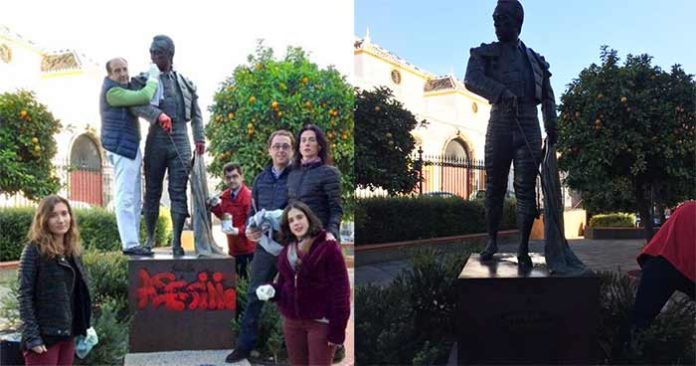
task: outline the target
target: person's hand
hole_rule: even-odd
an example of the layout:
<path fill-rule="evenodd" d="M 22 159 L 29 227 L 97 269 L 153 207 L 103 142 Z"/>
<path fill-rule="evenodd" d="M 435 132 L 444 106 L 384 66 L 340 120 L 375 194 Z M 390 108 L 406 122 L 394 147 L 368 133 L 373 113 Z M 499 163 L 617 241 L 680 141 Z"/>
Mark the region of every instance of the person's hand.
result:
<path fill-rule="evenodd" d="M 223 230 L 224 233 L 230 235 L 235 236 L 239 235 L 239 229 L 235 227 L 230 228 L 232 229 L 227 230 Z"/>
<path fill-rule="evenodd" d="M 331 347 L 336 347 L 340 346 L 340 344 L 336 344 L 329 341 L 328 342 L 328 346 Z"/>
<path fill-rule="evenodd" d="M 510 91 L 511 90 L 506 89 L 503 93 L 501 100 L 504 106 L 508 107 L 510 112 L 515 112 L 517 109 L 517 102 L 518 104 L 517 96 Z"/>
<path fill-rule="evenodd" d="M 257 242 L 260 240 L 262 235 L 262 231 L 257 227 L 250 227 L 248 225 L 245 232 L 246 238 L 252 241 Z"/>
<path fill-rule="evenodd" d="M 172 121 L 170 117 L 164 113 L 161 113 L 159 117 L 158 116 L 158 121 L 160 125 L 166 134 L 170 134 L 172 131 Z"/>
<path fill-rule="evenodd" d="M 196 153 L 200 155 L 203 155 L 205 151 L 205 142 L 201 141 L 197 141 L 195 144 L 196 149 Z"/>
<path fill-rule="evenodd" d="M 159 79 L 161 72 L 156 64 L 152 63 L 148 71 L 149 80 L 159 81 Z"/>
<path fill-rule="evenodd" d="M 208 199 L 206 202 L 207 207 L 210 208 L 214 207 L 220 204 L 221 202 L 220 198 L 217 196 L 213 196 L 209 198 Z"/>
<path fill-rule="evenodd" d="M 36 353 L 39 354 L 46 352 L 47 352 L 47 349 L 45 345 L 40 345 L 38 346 L 32 347 L 31 350 Z"/>
<path fill-rule="evenodd" d="M 265 284 L 267 285 L 262 285 L 258 287 L 257 286 L 256 292 L 257 298 L 262 301 L 267 301 L 274 297 L 275 295 L 275 290 L 272 285 Z"/>
<path fill-rule="evenodd" d="M 327 231 L 326 238 L 327 241 L 337 241 L 335 237 L 334 237 L 332 233 Z"/>
<path fill-rule="evenodd" d="M 548 129 L 546 132 L 548 141 L 548 145 L 551 146 L 555 145 L 557 141 L 557 137 L 556 130 L 555 128 L 551 129 Z"/>

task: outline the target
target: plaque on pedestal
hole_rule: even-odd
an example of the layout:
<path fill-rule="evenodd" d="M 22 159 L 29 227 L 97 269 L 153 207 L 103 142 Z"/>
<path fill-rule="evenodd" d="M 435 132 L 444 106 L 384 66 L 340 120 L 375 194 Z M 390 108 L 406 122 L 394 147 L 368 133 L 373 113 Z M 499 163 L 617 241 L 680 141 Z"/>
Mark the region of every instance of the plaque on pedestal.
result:
<path fill-rule="evenodd" d="M 235 317 L 236 312 L 235 263 L 233 257 L 217 258 L 199 258 L 194 256 L 174 257 L 170 254 L 158 254 L 153 257 L 130 258 L 128 263 L 129 275 L 129 309 L 133 319 L 131 324 L 129 342 L 130 352 L 155 352 L 185 350 L 233 349 L 234 339 L 231 322 Z"/>
<path fill-rule="evenodd" d="M 545 263 L 542 255 L 530 253 L 536 266 L 530 271 L 522 272 L 518 269 L 515 254 L 497 254 L 493 261 L 481 263 L 479 255 L 471 255 L 459 276 L 458 283 L 459 298 L 457 316 L 458 364 L 500 364 L 511 363 L 546 364 L 567 363 L 586 364 L 595 362 L 599 304 L 599 279 L 593 275 L 578 277 L 552 277 L 545 268 L 538 263 Z"/>

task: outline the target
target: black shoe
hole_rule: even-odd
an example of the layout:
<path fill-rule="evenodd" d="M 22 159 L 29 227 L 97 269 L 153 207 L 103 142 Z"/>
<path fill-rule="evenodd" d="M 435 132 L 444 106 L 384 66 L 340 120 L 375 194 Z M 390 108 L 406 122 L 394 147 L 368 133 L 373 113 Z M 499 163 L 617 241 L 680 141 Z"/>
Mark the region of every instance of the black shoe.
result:
<path fill-rule="evenodd" d="M 173 257 L 181 257 L 185 256 L 185 252 L 183 248 L 179 247 L 173 247 L 172 252 Z"/>
<path fill-rule="evenodd" d="M 242 349 L 236 348 L 226 357 L 225 362 L 230 363 L 235 363 L 248 358 L 250 354 L 251 353 Z"/>
<path fill-rule="evenodd" d="M 154 254 L 151 249 L 141 247 L 137 246 L 139 247 L 134 247 L 123 250 L 123 254 L 125 255 L 134 256 L 153 256 Z"/>
<path fill-rule="evenodd" d="M 342 345 L 338 345 L 334 354 L 334 357 L 332 363 L 333 364 L 339 363 L 344 360 L 345 356 L 346 356 L 345 347 Z"/>

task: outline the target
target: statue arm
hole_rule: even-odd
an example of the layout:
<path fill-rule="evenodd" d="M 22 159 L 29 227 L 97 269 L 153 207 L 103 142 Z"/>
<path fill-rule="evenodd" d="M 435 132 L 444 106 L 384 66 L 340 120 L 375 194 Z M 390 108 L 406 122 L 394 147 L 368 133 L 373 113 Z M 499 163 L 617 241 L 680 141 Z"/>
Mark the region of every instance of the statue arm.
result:
<path fill-rule="evenodd" d="M 477 48 L 472 48 L 470 52 L 470 56 L 467 67 L 464 83 L 467 89 L 485 98 L 492 104 L 498 103 L 506 89 L 504 85 L 490 78 L 485 75 L 485 69 L 486 61 Z"/>
<path fill-rule="evenodd" d="M 203 129 L 203 124 L 201 112 L 199 107 L 197 94 L 194 91 L 192 96 L 191 115 L 191 120 L 193 132 L 194 142 L 201 142 L 205 141 Z"/>
<path fill-rule="evenodd" d="M 163 113 L 159 108 L 151 105 L 147 104 L 146 105 L 134 106 L 129 108 L 130 112 L 136 116 L 142 118 L 146 120 L 151 124 L 156 124 L 160 115 Z"/>
<path fill-rule="evenodd" d="M 557 120 L 555 98 L 554 93 L 551 86 L 550 79 L 551 74 L 548 70 L 549 65 L 545 62 L 544 78 L 542 88 L 542 115 L 545 129 L 547 133 L 551 130 L 555 130 Z"/>

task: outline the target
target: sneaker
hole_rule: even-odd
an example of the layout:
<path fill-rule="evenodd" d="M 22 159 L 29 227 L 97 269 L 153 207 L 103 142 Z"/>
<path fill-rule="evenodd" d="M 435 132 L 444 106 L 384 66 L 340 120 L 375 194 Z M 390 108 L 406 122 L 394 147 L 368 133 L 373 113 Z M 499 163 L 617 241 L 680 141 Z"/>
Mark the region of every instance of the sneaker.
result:
<path fill-rule="evenodd" d="M 250 354 L 250 352 L 246 351 L 245 350 L 236 348 L 226 357 L 225 362 L 230 363 L 235 363 L 248 358 Z"/>
<path fill-rule="evenodd" d="M 336 351 L 335 351 L 332 363 L 333 364 L 339 363 L 344 360 L 346 355 L 346 351 L 344 345 L 338 345 Z"/>
<path fill-rule="evenodd" d="M 139 247 L 133 247 L 123 250 L 123 254 L 125 255 L 132 256 L 153 256 L 154 254 L 151 249 L 141 247 L 137 246 Z"/>

